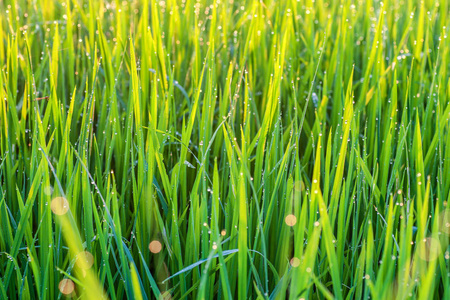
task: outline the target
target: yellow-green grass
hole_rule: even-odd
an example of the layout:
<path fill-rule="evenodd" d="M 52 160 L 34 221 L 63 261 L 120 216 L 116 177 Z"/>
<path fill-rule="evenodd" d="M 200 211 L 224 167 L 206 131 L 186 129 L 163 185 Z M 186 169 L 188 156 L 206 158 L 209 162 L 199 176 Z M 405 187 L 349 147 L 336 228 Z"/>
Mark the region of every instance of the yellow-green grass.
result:
<path fill-rule="evenodd" d="M 102 299 L 415 299 L 450 298 L 449 232 L 450 146 L 449 0 L 400 1 L 252 0 L 133 0 L 129 1 L 79 0 L 2 0 L 0 10 L 0 299 Z"/>

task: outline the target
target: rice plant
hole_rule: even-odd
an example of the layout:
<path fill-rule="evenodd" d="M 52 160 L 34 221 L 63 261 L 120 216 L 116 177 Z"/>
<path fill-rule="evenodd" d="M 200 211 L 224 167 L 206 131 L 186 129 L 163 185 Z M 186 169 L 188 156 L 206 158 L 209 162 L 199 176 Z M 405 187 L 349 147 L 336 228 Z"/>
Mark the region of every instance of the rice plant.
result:
<path fill-rule="evenodd" d="M 0 299 L 434 299 L 450 299 L 450 77 L 449 0 L 334 0 L 110 0 L 0 0 Z"/>

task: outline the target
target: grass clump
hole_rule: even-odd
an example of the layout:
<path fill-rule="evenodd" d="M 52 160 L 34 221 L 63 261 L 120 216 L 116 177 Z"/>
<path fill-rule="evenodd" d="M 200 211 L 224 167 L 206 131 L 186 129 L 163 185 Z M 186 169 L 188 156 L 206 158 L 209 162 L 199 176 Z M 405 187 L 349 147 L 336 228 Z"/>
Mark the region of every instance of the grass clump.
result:
<path fill-rule="evenodd" d="M 4 0 L 0 4 L 0 299 L 57 299 L 64 297 L 95 299 L 354 299 L 409 299 L 450 298 L 449 235 L 450 144 L 449 17 L 449 1 L 380 1 L 170 0 L 95 1 Z"/>

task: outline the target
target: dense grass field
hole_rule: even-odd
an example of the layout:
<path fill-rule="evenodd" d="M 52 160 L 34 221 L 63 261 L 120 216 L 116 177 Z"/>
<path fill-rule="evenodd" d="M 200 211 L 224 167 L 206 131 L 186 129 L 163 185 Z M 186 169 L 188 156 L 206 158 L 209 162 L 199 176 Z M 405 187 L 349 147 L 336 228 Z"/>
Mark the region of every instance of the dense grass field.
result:
<path fill-rule="evenodd" d="M 389 0 L 385 1 L 345 0 L 135 0 L 125 1 L 85 0 L 0 0 L 0 299 L 252 299 L 450 299 L 450 87 L 449 0 Z"/>

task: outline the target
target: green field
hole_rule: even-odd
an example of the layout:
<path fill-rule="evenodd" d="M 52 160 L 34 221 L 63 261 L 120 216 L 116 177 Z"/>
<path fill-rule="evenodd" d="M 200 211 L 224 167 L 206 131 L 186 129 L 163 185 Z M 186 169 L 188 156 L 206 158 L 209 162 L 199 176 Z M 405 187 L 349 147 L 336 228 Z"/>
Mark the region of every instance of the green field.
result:
<path fill-rule="evenodd" d="M 0 299 L 299 299 L 450 299 L 450 37 L 450 0 L 389 0 L 385 1 L 347 0 L 139 0 L 118 1 L 94 0 L 0 0 Z"/>

